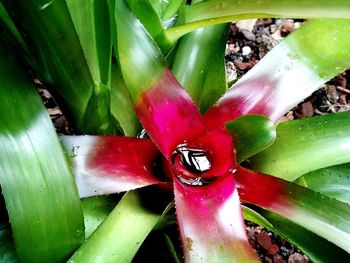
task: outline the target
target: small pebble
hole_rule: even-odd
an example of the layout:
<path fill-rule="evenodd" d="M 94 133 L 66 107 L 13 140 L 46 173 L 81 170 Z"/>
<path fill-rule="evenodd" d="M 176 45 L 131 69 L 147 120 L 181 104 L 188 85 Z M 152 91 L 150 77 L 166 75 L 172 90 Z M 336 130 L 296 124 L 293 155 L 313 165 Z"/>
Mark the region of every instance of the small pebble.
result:
<path fill-rule="evenodd" d="M 299 253 L 293 253 L 293 254 L 289 256 L 288 261 L 288 263 L 305 263 L 309 262 L 308 257 L 305 256 Z"/>
<path fill-rule="evenodd" d="M 252 51 L 250 47 L 248 46 L 244 46 L 242 49 L 242 55 L 245 56 L 249 55 Z"/>
<path fill-rule="evenodd" d="M 339 102 L 344 105 L 348 104 L 347 103 L 347 95 L 345 94 L 341 94 L 339 97 Z"/>
<path fill-rule="evenodd" d="M 305 117 L 312 117 L 314 114 L 314 108 L 312 103 L 308 101 L 309 102 L 302 103 L 301 107 L 302 113 L 304 116 Z"/>
<path fill-rule="evenodd" d="M 243 32 L 242 30 L 242 33 L 246 39 L 251 41 L 255 41 L 255 34 L 249 31 L 244 30 Z"/>

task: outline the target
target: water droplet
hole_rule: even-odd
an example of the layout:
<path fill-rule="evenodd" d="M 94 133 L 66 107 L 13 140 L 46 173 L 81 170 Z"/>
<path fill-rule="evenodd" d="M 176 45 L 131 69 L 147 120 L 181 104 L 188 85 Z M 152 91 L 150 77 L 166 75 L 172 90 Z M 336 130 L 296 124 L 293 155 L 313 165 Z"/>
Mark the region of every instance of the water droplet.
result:
<path fill-rule="evenodd" d="M 290 71 L 288 70 L 293 70 L 294 65 L 292 64 L 294 63 L 290 63 L 285 65 L 285 70 Z"/>
<path fill-rule="evenodd" d="M 232 169 L 229 171 L 233 174 L 235 174 L 237 171 L 237 169 Z"/>
<path fill-rule="evenodd" d="M 248 56 L 252 51 L 250 47 L 248 46 L 244 46 L 242 49 L 242 55 L 244 56 Z"/>
<path fill-rule="evenodd" d="M 141 139 L 150 139 L 150 138 L 145 129 L 142 129 L 142 131 L 140 133 L 137 137 Z"/>
<path fill-rule="evenodd" d="M 50 6 L 55 0 L 53 0 L 51 1 L 46 3 L 41 5 L 40 7 L 39 5 L 39 10 L 42 11 Z"/>
<path fill-rule="evenodd" d="M 76 157 L 78 154 L 78 149 L 81 147 L 79 146 L 73 145 L 71 151 L 71 155 L 70 153 L 71 157 Z"/>

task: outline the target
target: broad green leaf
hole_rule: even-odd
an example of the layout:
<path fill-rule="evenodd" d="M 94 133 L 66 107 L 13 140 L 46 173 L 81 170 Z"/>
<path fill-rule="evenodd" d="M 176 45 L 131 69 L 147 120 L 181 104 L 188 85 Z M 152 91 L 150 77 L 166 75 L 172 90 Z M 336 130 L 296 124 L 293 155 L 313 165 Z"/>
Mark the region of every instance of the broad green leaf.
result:
<path fill-rule="evenodd" d="M 155 0 L 145 0 L 147 1 L 151 4 L 153 8 L 156 12 L 159 17 L 161 17 L 163 13 L 166 8 L 168 3 L 167 2 L 169 1 Z"/>
<path fill-rule="evenodd" d="M 297 183 L 328 196 L 335 198 L 346 203 L 350 204 L 350 163 L 340 165 L 328 167 L 310 172 L 297 179 Z"/>
<path fill-rule="evenodd" d="M 263 0 L 258 2 L 254 0 L 235 1 L 229 0 L 208 0 L 189 6 L 184 6 L 180 13 L 178 26 L 168 29 L 166 32 L 170 40 L 175 41 L 185 34 L 201 27 L 238 20 L 253 18 L 269 18 L 273 17 L 302 18 L 350 18 L 350 3 L 346 0 L 334 0 L 336 1 L 321 0 L 316 2 L 313 0 L 305 0 L 296 2 L 292 2 L 287 0 L 281 0 L 277 2 L 272 0 Z"/>
<path fill-rule="evenodd" d="M 106 219 L 109 214 L 114 208 L 117 203 L 115 199 L 109 196 L 101 196 L 97 197 L 93 197 L 87 198 L 82 199 L 82 207 L 84 216 L 85 232 L 85 238 L 88 239 L 101 223 Z"/>
<path fill-rule="evenodd" d="M 190 97 L 176 79 L 168 68 L 164 57 L 155 43 L 139 21 L 131 12 L 124 1 L 117 1 L 116 5 L 115 14 L 117 34 L 117 45 L 118 57 L 123 77 L 130 93 L 138 116 L 145 129 L 153 141 L 168 160 L 171 160 L 171 157 L 177 146 L 196 137 L 205 131 L 205 125 L 202 117 Z"/>
<path fill-rule="evenodd" d="M 174 46 L 175 42 L 169 42 L 167 35 L 165 33 L 165 29 L 170 27 L 174 25 L 176 21 L 177 15 L 178 10 L 184 1 L 182 0 L 171 0 L 167 1 L 151 0 L 139 1 L 131 0 L 127 0 L 127 5 L 128 4 L 132 11 L 140 21 L 152 37 L 163 52 L 164 55 L 168 54 Z"/>
<path fill-rule="evenodd" d="M 228 25 L 219 25 L 211 27 L 199 29 L 183 37 L 179 43 L 172 68 L 172 72 L 177 79 L 183 86 L 200 109 L 203 112 L 207 111 L 210 106 L 212 106 L 227 89 L 226 82 L 224 62 L 224 52 L 226 44 L 226 39 L 228 31 Z"/>
<path fill-rule="evenodd" d="M 261 207 L 277 214 L 335 244 L 350 253 L 350 206 L 347 204 L 334 199 L 293 183 L 271 176 L 260 174 L 237 166 L 235 178 L 240 199 L 243 203 L 249 203 Z"/>
<path fill-rule="evenodd" d="M 3 34 L 7 36 L 7 38 L 11 38 L 6 34 L 6 28 L 8 31 L 14 39 L 14 43 L 15 43 L 19 46 L 20 50 L 23 54 L 23 55 L 27 57 L 28 62 L 33 63 L 31 59 L 25 43 L 20 33 L 6 10 L 1 2 L 0 3 L 0 18 L 3 22 L 5 25 L 3 29 L 2 28 Z"/>
<path fill-rule="evenodd" d="M 65 0 L 68 8 L 83 50 L 93 81 L 98 84 L 102 83 L 108 87 L 110 82 L 112 47 L 112 36 L 113 32 L 111 27 L 113 19 L 109 17 L 109 13 L 107 0 L 94 0 L 90 1 L 80 0 Z"/>
<path fill-rule="evenodd" d="M 140 1 L 134 0 L 125 0 L 132 12 L 140 21 L 146 29 L 147 31 L 157 43 L 161 50 L 166 54 L 170 51 L 172 47 L 172 43 L 169 42 L 165 33 L 162 22 L 161 17 L 157 13 L 153 6 L 149 0 Z"/>
<path fill-rule="evenodd" d="M 177 12 L 180 6 L 185 3 L 185 0 L 149 0 L 149 1 L 152 5 L 154 9 L 157 13 L 158 17 L 161 18 L 162 22 L 164 28 L 166 28 L 173 24 L 176 20 Z"/>
<path fill-rule="evenodd" d="M 0 58 L 2 62 L 0 69 L 0 120 L 1 124 L 0 133 L 1 146 L 0 151 L 0 183 L 7 207 L 17 253 L 19 260 L 23 262 L 60 262 L 70 256 L 71 254 L 84 239 L 84 231 L 83 218 L 79 196 L 66 157 L 60 144 L 49 116 L 42 103 L 30 78 L 26 77 L 26 71 L 22 69 L 16 58 L 11 55 L 12 51 L 2 39 L 0 46 Z"/>
<path fill-rule="evenodd" d="M 115 61 L 112 65 L 112 78 L 111 89 L 110 96 L 111 94 L 110 104 L 111 112 L 115 119 L 117 119 L 122 133 L 126 136 L 136 137 L 140 133 L 141 129 L 141 125 L 139 121 L 133 106 L 128 90 L 124 81 L 120 69 L 120 67 Z"/>
<path fill-rule="evenodd" d="M 137 192 L 130 191 L 125 195 L 114 209 L 104 221 L 90 237 L 83 244 L 76 252 L 68 262 L 96 263 L 119 262 L 130 262 L 146 237 L 158 221 L 161 216 L 162 215 L 149 210 L 144 207 L 143 202 L 140 196 Z"/>
<path fill-rule="evenodd" d="M 117 1 L 115 8 L 115 21 L 117 33 L 117 43 L 114 45 L 117 52 L 117 57 L 121 66 L 121 70 L 125 81 L 129 90 L 130 95 L 133 101 L 136 101 L 144 90 L 148 89 L 153 83 L 160 76 L 167 66 L 166 62 L 159 49 L 150 37 L 139 20 L 131 12 L 124 0 L 122 1 Z"/>
<path fill-rule="evenodd" d="M 315 117 L 307 119 L 294 120 L 280 123 L 277 127 L 277 137 L 273 144 L 265 150 L 250 158 L 252 168 L 257 171 L 270 174 L 291 181 L 306 173 L 326 167 L 344 163 L 350 162 L 350 156 L 349 152 L 350 148 L 350 112 L 345 112 L 328 115 Z"/>
<path fill-rule="evenodd" d="M 247 115 L 238 118 L 226 124 L 226 127 L 229 131 L 233 139 L 236 151 L 236 158 L 238 163 L 239 163 L 251 156 L 267 148 L 271 145 L 276 137 L 276 127 L 274 123 L 266 117 L 258 115 Z"/>
<path fill-rule="evenodd" d="M 207 73 L 207 75 L 203 86 L 203 90 L 201 95 L 199 107 L 201 113 L 206 112 L 209 108 L 213 106 L 219 97 L 223 95 L 227 90 L 226 70 L 225 67 L 224 51 L 226 47 L 226 41 L 222 40 L 226 38 L 226 32 L 220 36 L 221 42 L 220 47 L 214 48 L 217 50 L 215 54 L 213 54 L 214 58 Z"/>
<path fill-rule="evenodd" d="M 229 89 L 226 94 L 204 115 L 210 127 L 214 127 L 221 126 L 227 122 L 243 115 L 250 114 L 258 114 L 263 115 L 275 121 L 308 96 L 314 91 L 318 89 L 331 78 L 337 75 L 350 67 L 350 35 L 346 33 L 350 30 L 350 19 L 338 19 L 328 20 L 313 20 L 305 24 L 298 30 L 290 35 L 272 50 L 255 66 Z"/>
<path fill-rule="evenodd" d="M 117 120 L 118 129 L 123 135 L 128 136 L 135 137 L 140 134 L 141 129 L 141 125 L 139 120 L 136 114 L 129 92 L 127 88 L 121 72 L 120 66 L 116 61 L 113 53 L 111 69 L 110 106 L 110 110 L 113 118 Z M 116 32 L 114 16 L 115 6 L 115 0 L 109 0 L 108 3 L 109 7 L 109 11 L 111 19 L 111 26 L 113 33 L 113 38 L 114 52 L 116 53 L 119 51 L 115 50 L 117 47 L 116 36 Z"/>
<path fill-rule="evenodd" d="M 4 229 L 0 229 L 0 262 L 3 263 L 14 263 L 18 262 L 15 249 L 13 240 L 11 235 L 11 231 L 8 227 Z"/>
<path fill-rule="evenodd" d="M 63 109 L 67 109 L 66 115 L 73 120 L 73 124 L 81 131 L 85 133 L 114 133 L 114 124 L 109 113 L 109 97 L 108 90 L 103 84 L 95 83 L 92 77 L 78 37 L 72 21 L 65 1 L 45 1 L 39 0 L 19 1 L 1 0 L 4 6 L 15 22 L 18 29 L 24 38 L 33 58 L 36 59 L 37 68 L 35 70 L 45 84 L 54 89 L 55 98 Z"/>
<path fill-rule="evenodd" d="M 113 27 L 113 18 L 109 17 L 110 13 L 108 0 L 95 0 L 91 1 L 79 0 L 66 0 L 67 6 L 81 45 L 94 85 L 94 91 L 88 105 L 88 109 L 97 109 L 98 115 L 105 120 L 109 120 L 110 123 L 101 123 L 99 128 L 104 131 L 103 134 L 115 134 L 115 127 L 113 127 L 114 121 L 111 117 L 110 112 L 111 69 L 112 59 Z M 91 115 L 85 116 L 85 122 L 91 121 Z"/>
<path fill-rule="evenodd" d="M 161 17 L 162 17 L 163 22 L 163 26 L 166 28 L 170 27 L 176 21 L 177 17 L 177 13 L 182 3 L 183 5 L 185 1 L 186 0 L 170 0 L 168 4 Z"/>
<path fill-rule="evenodd" d="M 330 242 L 303 228 L 283 217 L 271 212 L 258 208 L 251 209 L 246 207 L 242 210 L 245 211 L 245 218 L 263 226 L 281 236 L 300 249 L 309 256 L 312 261 L 315 262 L 324 263 L 333 262 L 335 259 L 340 262 L 347 262 L 350 258 L 350 254 Z"/>

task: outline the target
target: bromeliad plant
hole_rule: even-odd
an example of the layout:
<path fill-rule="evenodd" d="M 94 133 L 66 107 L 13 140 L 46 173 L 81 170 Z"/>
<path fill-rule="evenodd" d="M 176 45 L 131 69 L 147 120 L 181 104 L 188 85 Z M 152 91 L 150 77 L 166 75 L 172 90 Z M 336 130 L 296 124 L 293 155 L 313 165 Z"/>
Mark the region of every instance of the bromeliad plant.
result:
<path fill-rule="evenodd" d="M 235 1 L 221 0 L 193 1 L 190 5 L 181 0 L 158 1 L 106 0 L 62 0 L 44 1 L 40 0 L 18 1 L 1 0 L 0 10 L 2 34 L 0 53 L 0 121 L 0 181 L 9 219 L 8 225 L 5 210 L 1 210 L 0 261 L 11 262 L 128 262 L 151 255 L 155 262 L 158 254 L 166 255 L 166 261 L 181 262 L 177 243 L 167 231 L 175 227 L 174 214 L 180 234 L 185 262 L 254 262 L 258 261 L 247 240 L 242 216 L 278 233 L 303 250 L 315 262 L 349 261 L 350 243 L 349 175 L 350 113 L 342 113 L 276 124 L 277 119 L 328 80 L 350 67 L 350 3 L 344 0 L 324 1 L 307 0 L 296 4 L 289 1 Z M 312 19 L 271 51 L 252 70 L 226 91 L 224 56 L 227 22 L 254 17 L 291 17 Z M 32 83 L 33 75 L 49 88 L 75 128 L 86 136 L 60 136 L 68 156 L 63 150 L 49 118 Z M 140 246 L 153 229 L 165 244 L 153 244 L 146 249 Z M 105 195 L 128 191 L 116 205 L 116 197 Z M 136 137 L 141 131 L 139 120 L 144 128 L 142 136 Z"/>

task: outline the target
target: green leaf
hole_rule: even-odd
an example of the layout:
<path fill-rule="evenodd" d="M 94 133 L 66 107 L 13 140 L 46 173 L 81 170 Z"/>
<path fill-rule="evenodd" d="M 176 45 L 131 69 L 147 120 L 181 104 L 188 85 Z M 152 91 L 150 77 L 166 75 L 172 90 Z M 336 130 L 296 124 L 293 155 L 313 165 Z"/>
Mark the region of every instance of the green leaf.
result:
<path fill-rule="evenodd" d="M 251 208 L 247 206 L 243 205 L 241 205 L 242 210 L 245 221 L 246 220 L 253 222 L 262 226 L 270 230 L 274 229 L 273 228 L 273 225 L 264 217 L 260 214 Z"/>
<path fill-rule="evenodd" d="M 327 0 L 321 0 L 316 2 L 313 0 L 306 0 L 295 2 L 291 2 L 287 0 L 282 0 L 277 2 L 273 0 L 263 0 L 258 2 L 254 0 L 236 1 L 228 0 L 208 0 L 189 6 L 184 6 L 180 12 L 180 14 L 178 26 L 168 29 L 166 33 L 171 41 L 175 41 L 185 34 L 201 27 L 238 20 L 253 18 L 267 18 L 276 17 L 299 18 L 350 18 L 350 3 L 346 0 L 336 0 L 331 2 Z"/>
<path fill-rule="evenodd" d="M 11 35 L 11 37 L 9 37 L 7 34 L 7 38 L 15 38 L 14 39 L 14 43 L 16 43 L 19 47 L 24 56 L 26 56 L 28 61 L 32 62 L 33 63 L 31 59 L 25 43 L 20 33 L 15 25 L 12 20 L 10 16 L 6 10 L 1 2 L 0 3 L 0 15 L 1 19 L 4 23 L 5 24 L 4 29 L 2 29 L 4 36 L 6 33 L 6 29 Z"/>
<path fill-rule="evenodd" d="M 179 255 L 177 253 L 173 243 L 170 237 L 165 233 L 164 234 L 164 238 L 168 248 L 171 259 L 172 262 L 177 263 L 181 263 L 180 258 L 179 260 Z"/>
<path fill-rule="evenodd" d="M 114 208 L 116 204 L 116 199 L 109 196 L 100 196 L 87 198 L 82 199 L 82 205 L 84 217 L 85 231 L 85 238 L 88 239 L 101 223 L 106 219 L 109 214 Z"/>
<path fill-rule="evenodd" d="M 349 142 L 350 138 L 350 112 L 345 112 L 328 115 L 314 117 L 312 118 L 289 121 L 278 124 L 277 129 L 277 136 L 275 141 L 270 147 L 254 156 L 250 159 L 252 167 L 254 170 L 269 174 L 291 181 L 306 173 L 329 166 L 350 162 L 350 157 L 349 152 L 350 146 Z"/>
<path fill-rule="evenodd" d="M 50 118 L 41 101 L 31 81 L 26 75 L 26 71 L 22 69 L 16 58 L 11 55 L 12 51 L 2 40 L 0 44 L 0 59 L 2 63 L 0 67 L 0 118 L 1 122 L 0 135 L 1 146 L 0 151 L 0 183 L 5 200 L 13 233 L 17 253 L 20 261 L 25 262 L 60 262 L 70 256 L 71 254 L 84 239 L 84 230 L 83 219 L 80 201 L 74 181 L 66 157 L 60 144 Z"/>
<path fill-rule="evenodd" d="M 321 20 L 314 20 L 302 27 L 298 36 L 289 40 L 291 45 L 295 45 L 295 53 L 290 54 L 290 56 L 298 56 L 306 62 L 311 69 L 312 67 L 322 79 L 330 79 L 339 74 L 350 67 L 349 58 L 350 60 L 350 37 L 347 33 L 350 29 L 350 19 L 325 19 Z M 350 10 L 350 2 L 345 3 L 348 7 L 344 9 Z M 336 8 L 342 13 L 341 5 Z M 319 34 L 322 32 L 328 32 L 324 34 Z"/>
<path fill-rule="evenodd" d="M 251 156 L 267 148 L 272 145 L 276 136 L 276 127 L 274 123 L 269 119 L 263 116 L 259 115 L 247 115 L 238 118 L 226 124 L 226 127 L 229 131 L 233 139 L 236 151 L 236 158 L 238 163 L 239 163 Z"/>
<path fill-rule="evenodd" d="M 162 51 L 166 55 L 171 49 L 174 43 L 169 42 L 165 33 L 162 22 L 161 17 L 159 16 L 149 0 L 138 1 L 136 0 L 125 0 L 132 12 L 140 21 L 154 40 L 155 40 Z"/>
<path fill-rule="evenodd" d="M 50 1 L 48 2 L 39 0 L 17 1 L 2 0 L 4 6 L 15 22 L 18 29 L 24 38 L 33 58 L 36 59 L 37 68 L 35 68 L 36 73 L 40 75 L 40 80 L 50 87 L 54 89 L 55 98 L 63 109 L 67 109 L 66 116 L 73 120 L 73 124 L 81 131 L 85 133 L 114 133 L 114 126 L 109 111 L 109 92 L 104 83 L 95 83 L 93 79 L 82 48 L 65 1 Z"/>
<path fill-rule="evenodd" d="M 115 130 L 113 126 L 114 122 L 111 118 L 110 111 L 111 70 L 112 58 L 113 26 L 113 19 L 110 15 L 109 5 L 107 0 L 99 1 L 101 0 L 86 1 L 66 0 L 66 2 L 80 42 L 94 85 L 93 93 L 89 101 L 87 108 L 89 110 L 96 109 L 95 111 L 102 120 L 97 126 L 102 134 L 114 134 Z M 90 122 L 92 117 L 89 113 L 85 117 L 85 122 Z M 95 131 L 91 130 L 90 133 Z M 105 120 L 111 120 L 108 122 Z"/>
<path fill-rule="evenodd" d="M 350 258 L 350 254 L 349 254 L 337 246 L 326 240 L 292 222 L 286 218 L 282 217 L 277 214 L 255 207 L 254 210 L 246 207 L 242 209 L 244 210 L 246 219 L 247 219 L 263 226 L 281 236 L 300 249 L 310 257 L 313 262 L 320 262 L 326 263 L 334 261 L 336 256 L 336 260 L 342 262 L 347 262 Z"/>
<path fill-rule="evenodd" d="M 308 173 L 297 179 L 297 183 L 304 185 L 309 188 L 315 191 L 320 192 L 325 195 L 329 196 L 346 203 L 350 204 L 350 163 L 340 165 L 328 167 L 314 171 Z"/>
<path fill-rule="evenodd" d="M 161 17 L 163 13 L 166 8 L 167 4 L 168 4 L 167 1 L 151 0 L 147 0 L 143 2 L 149 2 L 149 4 L 151 4 L 153 8 L 156 12 L 159 17 Z"/>
<path fill-rule="evenodd" d="M 115 208 L 91 236 L 83 244 L 76 252 L 68 262 L 96 263 L 119 262 L 130 262 L 146 237 L 158 221 L 161 215 L 145 208 L 139 194 L 134 191 L 130 191 L 124 196 Z"/>
<path fill-rule="evenodd" d="M 148 0 L 152 5 L 154 9 L 157 13 L 158 17 L 161 18 L 163 26 L 164 27 L 166 28 L 173 24 L 176 20 L 176 14 L 181 4 L 185 2 L 184 0 L 165 0 L 167 1 L 159 0 Z"/>
<path fill-rule="evenodd" d="M 127 88 L 121 73 L 120 67 L 115 61 L 112 65 L 112 73 L 111 94 L 110 104 L 111 112 L 115 119 L 117 119 L 123 134 L 126 136 L 136 137 L 140 133 L 141 129 L 141 125 L 139 121 L 135 111 Z"/>
<path fill-rule="evenodd" d="M 178 11 L 182 3 L 183 5 L 184 1 L 185 0 L 170 0 L 167 6 L 162 15 L 163 25 L 166 28 L 170 27 L 176 20 L 177 14 Z"/>
<path fill-rule="evenodd" d="M 92 78 L 95 83 L 102 83 L 106 85 L 110 82 L 112 46 L 112 36 L 113 32 L 111 27 L 113 20 L 109 16 L 107 0 L 94 0 L 90 1 L 80 0 L 65 0 L 68 8 L 83 50 Z"/>
<path fill-rule="evenodd" d="M 216 51 L 212 58 L 213 60 L 208 70 L 204 84 L 202 88 L 203 90 L 201 95 L 200 100 L 199 108 L 201 113 L 205 112 L 216 103 L 216 102 L 227 90 L 228 85 L 227 85 L 225 64 L 224 53 L 226 46 L 226 39 L 224 42 L 223 39 L 227 37 L 228 30 L 220 36 L 221 41 L 221 45 L 215 49 Z"/>
<path fill-rule="evenodd" d="M 228 31 L 228 25 L 219 25 L 211 27 L 199 29 L 183 37 L 180 41 L 172 68 L 173 74 L 186 90 L 203 113 L 218 100 L 227 89 L 224 62 L 224 52 L 226 44 L 226 39 Z"/>
<path fill-rule="evenodd" d="M 115 21 L 117 33 L 117 43 L 114 45 L 117 50 L 117 57 L 119 61 L 124 80 L 129 90 L 132 101 L 136 101 L 144 90 L 148 89 L 163 72 L 167 66 L 166 62 L 161 52 L 157 46 L 153 41 L 141 23 L 130 10 L 123 0 L 116 2 L 115 11 Z"/>

